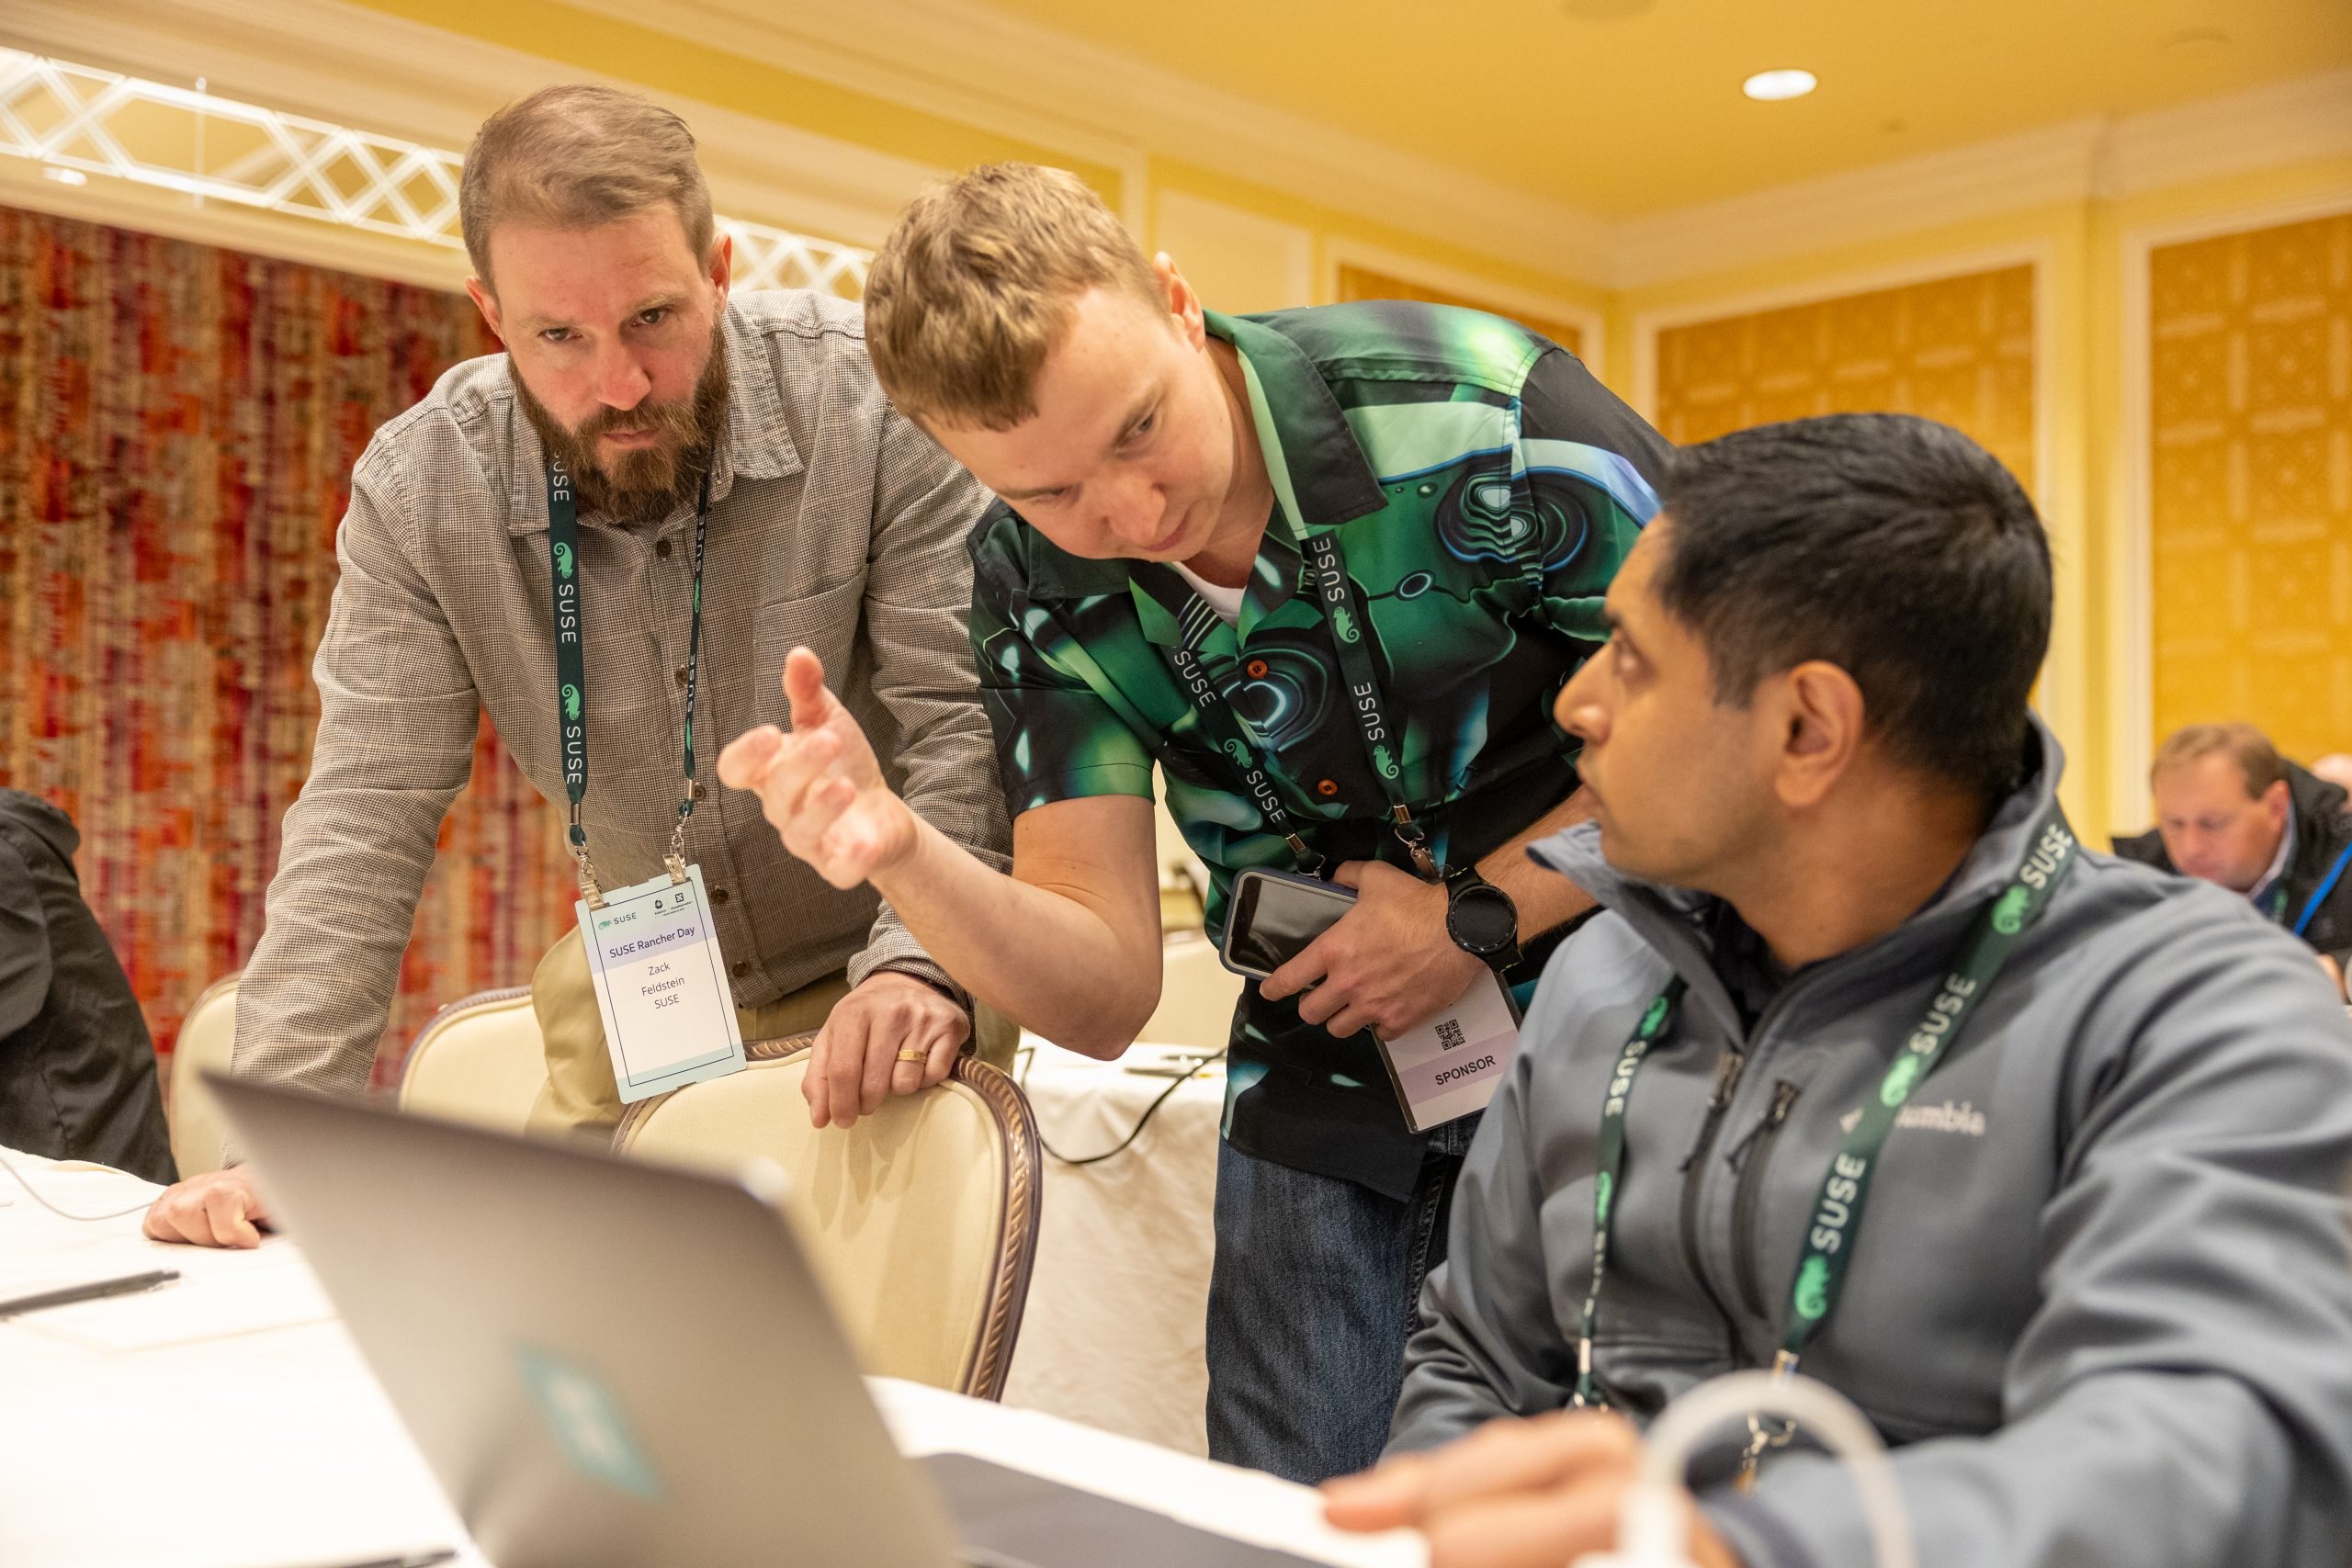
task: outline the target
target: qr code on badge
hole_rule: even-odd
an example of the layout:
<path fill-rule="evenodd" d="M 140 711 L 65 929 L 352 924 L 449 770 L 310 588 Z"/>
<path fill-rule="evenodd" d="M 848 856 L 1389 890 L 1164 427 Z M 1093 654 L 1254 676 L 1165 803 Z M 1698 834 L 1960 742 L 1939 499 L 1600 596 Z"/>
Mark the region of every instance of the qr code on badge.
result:
<path fill-rule="evenodd" d="M 1451 1018 L 1439 1020 L 1436 1025 L 1437 1037 L 1442 1049 L 1450 1051 L 1466 1043 L 1466 1038 L 1461 1021 Z"/>

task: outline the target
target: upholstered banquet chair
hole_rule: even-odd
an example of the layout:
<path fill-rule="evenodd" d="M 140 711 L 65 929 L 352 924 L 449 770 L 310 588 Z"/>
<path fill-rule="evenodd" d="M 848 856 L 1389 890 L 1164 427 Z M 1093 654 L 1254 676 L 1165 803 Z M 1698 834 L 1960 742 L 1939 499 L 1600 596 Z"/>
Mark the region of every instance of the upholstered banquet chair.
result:
<path fill-rule="evenodd" d="M 419 1032 L 405 1059 L 398 1090 L 399 1108 L 518 1134 L 524 1131 L 533 1106 L 547 1078 L 541 1034 L 527 986 L 477 992 L 441 1008 Z"/>
<path fill-rule="evenodd" d="M 182 1179 L 218 1170 L 226 1127 L 212 1097 L 199 1079 L 202 1070 L 229 1071 L 235 1033 L 235 1003 L 240 974 L 233 972 L 209 986 L 183 1019 L 173 1050 L 170 1067 L 169 1134 L 175 1164 Z"/>
<path fill-rule="evenodd" d="M 775 1162 L 788 1175 L 786 1208 L 865 1370 L 994 1400 L 1001 1392 L 1024 1305 L 1037 1235 L 1042 1153 L 1027 1101 L 1005 1074 L 967 1056 L 951 1077 L 929 1091 L 892 1099 L 848 1129 L 812 1130 L 801 1089 L 813 1035 L 749 1045 L 750 1068 L 634 1104 L 620 1123 L 615 1147 L 627 1156 L 679 1164 L 729 1165 L 756 1155 Z"/>

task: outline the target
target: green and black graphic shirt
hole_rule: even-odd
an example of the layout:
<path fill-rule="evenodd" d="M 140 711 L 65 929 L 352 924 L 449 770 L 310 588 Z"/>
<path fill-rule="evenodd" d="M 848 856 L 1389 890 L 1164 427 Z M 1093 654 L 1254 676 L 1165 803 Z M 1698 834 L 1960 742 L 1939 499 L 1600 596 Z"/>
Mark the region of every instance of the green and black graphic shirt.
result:
<path fill-rule="evenodd" d="M 1170 652 L 1189 649 L 1241 719 L 1305 836 L 1330 862 L 1377 858 L 1410 867 L 1355 722 L 1318 595 L 1302 590 L 1301 538 L 1337 527 L 1384 690 L 1402 788 L 1446 866 L 1486 855 L 1573 791 L 1575 744 L 1554 725 L 1549 707 L 1564 682 L 1605 637 L 1601 598 L 1641 525 L 1651 517 L 1667 444 L 1564 351 L 1517 324 L 1471 310 L 1416 303 L 1366 302 L 1246 317 L 1208 316 L 1208 330 L 1238 349 L 1277 503 L 1235 626 L 1228 626 L 1167 565 L 1069 556 L 999 502 L 975 528 L 972 637 L 1011 815 L 1069 798 L 1116 794 L 1150 797 L 1153 762 L 1164 769 L 1170 813 L 1214 874 L 1208 925 L 1218 933 L 1233 873 L 1253 866 L 1297 870 L 1283 838 L 1268 829 L 1235 762 L 1213 743 L 1170 664 Z M 1426 1139 L 1408 1134 L 1371 1036 L 1339 1041 L 1250 987 L 1237 1017 L 1229 1065 L 1225 1134 L 1242 1152 L 1404 1196 L 1410 1192 Z"/>

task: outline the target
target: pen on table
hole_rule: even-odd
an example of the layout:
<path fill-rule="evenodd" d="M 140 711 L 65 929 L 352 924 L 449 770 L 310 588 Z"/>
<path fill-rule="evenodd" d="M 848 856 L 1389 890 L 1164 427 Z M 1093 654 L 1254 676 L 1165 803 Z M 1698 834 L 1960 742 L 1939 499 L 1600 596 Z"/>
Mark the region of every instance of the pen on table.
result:
<path fill-rule="evenodd" d="M 176 1269 L 159 1269 L 0 1301 L 0 1318 L 49 1308 L 150 1290 L 181 1278 Z"/>
<path fill-rule="evenodd" d="M 423 1550 L 401 1556 L 368 1560 L 364 1562 L 335 1564 L 333 1568 L 430 1568 L 454 1560 L 458 1554 L 453 1547 Z"/>

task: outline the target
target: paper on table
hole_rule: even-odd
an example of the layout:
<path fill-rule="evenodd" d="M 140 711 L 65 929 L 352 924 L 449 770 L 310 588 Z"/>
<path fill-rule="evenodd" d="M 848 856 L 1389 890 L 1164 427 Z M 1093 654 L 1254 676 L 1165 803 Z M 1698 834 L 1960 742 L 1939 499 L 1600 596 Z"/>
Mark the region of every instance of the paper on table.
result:
<path fill-rule="evenodd" d="M 101 1351 L 128 1352 L 331 1320 L 336 1314 L 296 1247 L 280 1239 L 255 1254 L 193 1255 L 182 1279 L 152 1291 L 37 1312 L 9 1321 L 38 1332 Z"/>

